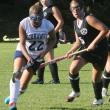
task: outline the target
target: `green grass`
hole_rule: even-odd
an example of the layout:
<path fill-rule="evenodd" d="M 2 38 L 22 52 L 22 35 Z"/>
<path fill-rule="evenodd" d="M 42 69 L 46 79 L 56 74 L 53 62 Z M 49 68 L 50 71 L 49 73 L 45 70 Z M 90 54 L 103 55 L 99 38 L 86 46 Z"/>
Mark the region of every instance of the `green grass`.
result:
<path fill-rule="evenodd" d="M 76 102 L 68 103 L 66 101 L 66 97 L 71 91 L 71 87 L 68 78 L 68 71 L 71 60 L 72 59 L 68 60 L 65 60 L 58 63 L 59 71 L 59 73 L 61 84 L 56 85 L 54 84 L 48 84 L 48 83 L 51 79 L 50 70 L 49 72 L 48 66 L 46 67 L 45 76 L 45 84 L 43 85 L 35 85 L 29 84 L 29 86 L 27 92 L 20 97 L 19 97 L 17 106 L 18 108 L 18 110 L 94 110 L 110 110 L 110 103 L 106 100 L 109 98 L 105 98 L 104 100 L 104 104 L 101 106 L 93 107 L 91 104 L 94 98 L 94 95 L 92 86 L 91 81 L 91 65 L 89 64 L 84 67 L 80 72 L 80 82 L 81 92 L 81 96 L 74 101 Z M 13 61 L 13 57 L 16 46 L 16 43 L 0 43 L 0 86 L 0 110 L 8 110 L 8 106 L 4 104 L 4 98 L 9 95 L 9 81 L 12 75 Z M 68 45 L 61 44 L 63 45 L 58 45 L 58 47 L 55 51 L 56 56 L 60 56 L 70 49 L 71 45 L 66 44 Z M 33 80 L 37 77 L 34 76 L 32 80 Z"/>

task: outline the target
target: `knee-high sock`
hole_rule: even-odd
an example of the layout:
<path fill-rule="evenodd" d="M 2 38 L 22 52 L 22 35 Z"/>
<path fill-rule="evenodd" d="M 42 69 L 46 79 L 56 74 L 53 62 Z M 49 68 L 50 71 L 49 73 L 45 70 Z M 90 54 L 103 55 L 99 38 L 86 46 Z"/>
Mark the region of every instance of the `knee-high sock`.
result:
<path fill-rule="evenodd" d="M 42 80 L 44 80 L 44 75 L 45 67 L 38 69 L 38 80 L 44 81 Z"/>
<path fill-rule="evenodd" d="M 95 98 L 98 99 L 102 99 L 102 93 L 101 95 L 102 89 L 102 81 L 100 82 L 92 82 L 94 90 Z"/>
<path fill-rule="evenodd" d="M 74 75 L 69 73 L 69 77 L 71 85 L 71 86 L 75 92 L 80 92 L 79 81 L 80 77 L 79 79 L 79 74 Z"/>
<path fill-rule="evenodd" d="M 10 103 L 15 102 L 16 102 L 19 95 L 20 81 L 17 79 L 16 78 L 14 82 L 11 78 L 10 83 Z"/>
<path fill-rule="evenodd" d="M 58 70 L 58 68 L 57 63 L 52 63 L 54 64 L 49 64 L 49 66 L 53 80 L 55 81 L 59 81 Z"/>
<path fill-rule="evenodd" d="M 102 76 L 102 81 L 103 87 L 108 89 L 108 88 L 110 81 L 110 73 L 109 73 L 105 70 Z"/>

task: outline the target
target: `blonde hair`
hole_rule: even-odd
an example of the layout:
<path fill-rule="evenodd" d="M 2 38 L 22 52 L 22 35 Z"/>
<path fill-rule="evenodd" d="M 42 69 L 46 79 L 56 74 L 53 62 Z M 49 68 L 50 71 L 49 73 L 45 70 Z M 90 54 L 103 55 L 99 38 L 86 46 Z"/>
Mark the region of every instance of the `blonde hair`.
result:
<path fill-rule="evenodd" d="M 42 7 L 38 1 L 37 3 L 36 3 L 29 8 L 29 15 L 31 15 L 33 13 L 38 14 L 42 12 Z"/>

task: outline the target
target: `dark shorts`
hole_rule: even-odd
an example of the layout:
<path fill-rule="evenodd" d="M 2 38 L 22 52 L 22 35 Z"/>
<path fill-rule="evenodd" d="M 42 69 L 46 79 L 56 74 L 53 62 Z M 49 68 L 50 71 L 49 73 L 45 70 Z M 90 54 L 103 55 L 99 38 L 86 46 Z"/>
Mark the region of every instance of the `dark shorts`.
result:
<path fill-rule="evenodd" d="M 110 37 L 108 40 L 108 50 L 110 53 Z"/>
<path fill-rule="evenodd" d="M 90 52 L 86 52 L 81 54 L 82 57 L 87 61 L 93 64 L 94 65 L 96 65 L 103 70 L 105 66 L 107 58 L 108 53 L 107 42 L 105 46 L 103 45 L 102 47 L 101 45 L 94 50 Z"/>
<path fill-rule="evenodd" d="M 28 62 L 26 66 L 25 67 L 28 71 L 29 69 L 33 70 L 33 74 L 36 75 L 36 72 L 39 68 L 41 63 L 44 63 L 44 61 L 38 62 L 39 61 L 34 61 L 34 63 Z"/>
<path fill-rule="evenodd" d="M 54 47 L 52 48 L 57 48 L 57 45 L 59 41 L 59 33 L 56 33 L 56 43 Z"/>

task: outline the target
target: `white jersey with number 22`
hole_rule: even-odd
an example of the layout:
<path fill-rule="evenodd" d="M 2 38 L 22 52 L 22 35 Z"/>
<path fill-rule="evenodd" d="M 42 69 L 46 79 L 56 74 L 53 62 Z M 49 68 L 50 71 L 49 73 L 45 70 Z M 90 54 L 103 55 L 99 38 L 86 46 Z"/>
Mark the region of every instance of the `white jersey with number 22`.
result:
<path fill-rule="evenodd" d="M 36 28 L 31 25 L 31 21 L 29 17 L 28 17 L 24 19 L 20 22 L 20 24 L 24 29 L 26 33 L 26 48 L 29 54 L 33 56 L 34 56 L 38 55 L 37 56 L 43 51 L 47 48 L 47 44 L 49 36 L 49 32 L 53 30 L 54 28 L 53 24 L 49 21 L 45 19 L 42 20 L 42 23 L 40 27 Z"/>

